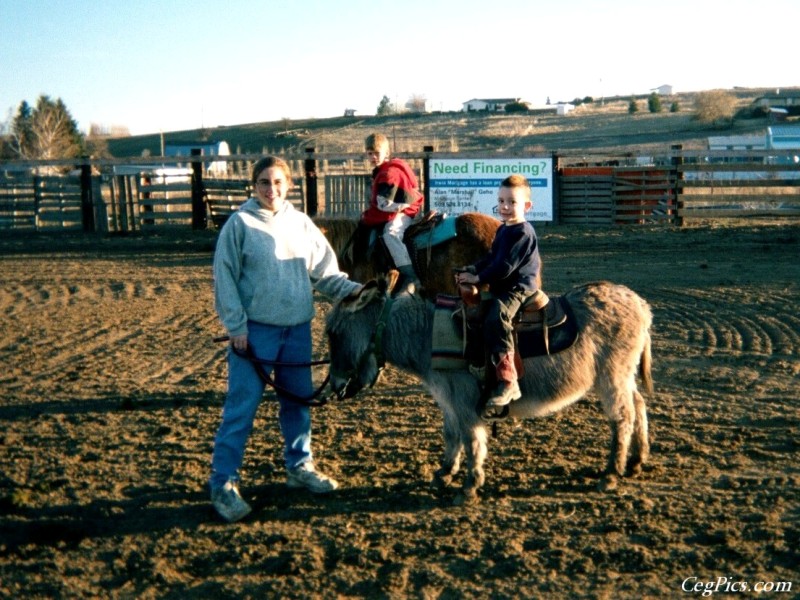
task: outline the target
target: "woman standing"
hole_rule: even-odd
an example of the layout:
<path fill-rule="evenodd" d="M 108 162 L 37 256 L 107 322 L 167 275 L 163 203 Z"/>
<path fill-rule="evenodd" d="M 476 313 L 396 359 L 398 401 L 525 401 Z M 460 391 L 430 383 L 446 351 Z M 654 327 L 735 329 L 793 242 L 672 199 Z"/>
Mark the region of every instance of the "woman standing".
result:
<path fill-rule="evenodd" d="M 359 290 L 360 286 L 339 270 L 335 254 L 325 238 L 308 216 L 297 210 L 286 199 L 292 181 L 289 165 L 282 158 L 266 157 L 254 164 L 252 179 L 255 195 L 230 217 L 220 232 L 213 263 L 215 308 L 230 337 L 228 388 L 220 426 L 215 437 L 210 482 L 212 504 L 220 515 L 229 522 L 240 520 L 252 510 L 238 490 L 239 474 L 245 448 L 265 386 L 253 364 L 239 353 L 249 351 L 262 360 L 283 363 L 309 363 L 312 354 L 311 322 L 314 315 L 313 290 L 317 290 L 334 299 L 339 299 Z M 302 487 L 316 493 L 330 492 L 338 487 L 337 481 L 315 469 L 312 454 L 310 408 L 278 395 L 280 428 L 284 439 L 284 455 L 288 487 Z M 276 366 L 273 371 L 276 384 L 295 396 L 308 397 L 314 392 L 310 366 Z"/>

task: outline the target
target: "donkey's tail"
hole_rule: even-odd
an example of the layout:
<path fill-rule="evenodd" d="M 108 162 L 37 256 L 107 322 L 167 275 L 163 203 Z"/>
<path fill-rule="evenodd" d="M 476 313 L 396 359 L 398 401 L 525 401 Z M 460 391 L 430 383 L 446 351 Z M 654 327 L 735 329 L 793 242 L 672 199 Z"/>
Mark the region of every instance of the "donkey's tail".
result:
<path fill-rule="evenodd" d="M 652 366 L 651 339 L 649 331 L 645 335 L 645 342 L 640 359 L 639 366 L 639 374 L 645 391 L 652 394 L 654 390 L 652 376 L 651 372 Z"/>

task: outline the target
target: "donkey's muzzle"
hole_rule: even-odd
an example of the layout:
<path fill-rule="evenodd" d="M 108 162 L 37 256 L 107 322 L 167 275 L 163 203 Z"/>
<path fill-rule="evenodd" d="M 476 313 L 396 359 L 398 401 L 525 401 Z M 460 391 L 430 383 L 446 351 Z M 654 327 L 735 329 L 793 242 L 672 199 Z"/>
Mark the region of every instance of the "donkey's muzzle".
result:
<path fill-rule="evenodd" d="M 331 376 L 331 386 L 337 398 L 340 400 L 348 399 L 354 397 L 363 387 L 351 378 L 345 379 Z"/>

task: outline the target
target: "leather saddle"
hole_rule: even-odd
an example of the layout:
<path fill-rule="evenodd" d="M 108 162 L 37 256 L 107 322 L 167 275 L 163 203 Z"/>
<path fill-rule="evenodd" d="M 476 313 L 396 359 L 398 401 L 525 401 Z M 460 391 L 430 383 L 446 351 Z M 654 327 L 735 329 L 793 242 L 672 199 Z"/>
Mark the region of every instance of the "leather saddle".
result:
<path fill-rule="evenodd" d="M 572 346 L 578 337 L 578 328 L 570 306 L 563 296 L 558 296 L 551 299 L 544 291 L 539 290 L 526 301 L 514 318 L 514 332 L 516 355 L 519 359 L 555 354 Z M 451 319 L 453 323 L 452 329 L 461 342 L 464 357 L 473 364 L 482 364 L 484 360 L 483 337 L 483 322 L 485 314 L 485 302 L 490 296 L 486 292 L 480 293 L 475 286 L 462 286 L 459 290 L 462 296 L 438 295 L 436 299 L 436 307 Z"/>
<path fill-rule="evenodd" d="M 578 335 L 578 328 L 571 307 L 563 296 L 558 296 L 551 300 L 545 293 L 540 290 L 521 309 L 515 318 L 514 323 L 517 351 L 522 358 L 554 354 L 562 351 L 573 345 Z"/>

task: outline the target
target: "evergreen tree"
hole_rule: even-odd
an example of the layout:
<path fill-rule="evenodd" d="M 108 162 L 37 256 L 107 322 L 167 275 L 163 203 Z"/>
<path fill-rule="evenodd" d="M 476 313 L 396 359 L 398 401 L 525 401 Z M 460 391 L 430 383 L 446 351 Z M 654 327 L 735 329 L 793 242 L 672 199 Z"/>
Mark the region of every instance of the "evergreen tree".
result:
<path fill-rule="evenodd" d="M 662 111 L 662 107 L 661 100 L 659 96 L 656 92 L 652 92 L 648 98 L 648 109 L 650 113 L 658 113 Z"/>
<path fill-rule="evenodd" d="M 31 123 L 32 125 L 32 109 L 28 103 L 23 100 L 19 106 L 18 111 L 11 124 L 11 135 L 13 139 L 12 144 L 17 151 L 16 154 L 26 159 L 25 150 L 31 146 L 32 134 Z"/>
<path fill-rule="evenodd" d="M 376 112 L 377 116 L 384 116 L 391 115 L 393 112 L 390 100 L 388 96 L 384 95 L 379 104 Z"/>
<path fill-rule="evenodd" d="M 529 110 L 527 103 L 521 102 L 512 102 L 505 105 L 504 109 L 506 113 L 519 113 L 528 112 Z"/>

